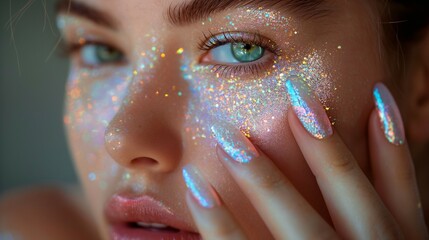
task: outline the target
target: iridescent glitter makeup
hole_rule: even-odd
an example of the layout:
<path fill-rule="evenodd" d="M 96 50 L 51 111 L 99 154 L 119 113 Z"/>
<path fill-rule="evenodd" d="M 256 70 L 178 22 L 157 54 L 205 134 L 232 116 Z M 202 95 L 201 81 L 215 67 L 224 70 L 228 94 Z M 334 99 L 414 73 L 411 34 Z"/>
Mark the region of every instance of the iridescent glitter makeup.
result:
<path fill-rule="evenodd" d="M 200 205 L 205 208 L 211 208 L 221 204 L 219 197 L 209 183 L 204 178 L 200 173 L 197 168 L 191 165 L 188 165 L 183 168 L 182 173 L 187 187 L 191 193 L 193 197 L 197 200 Z"/>
<path fill-rule="evenodd" d="M 310 89 L 299 77 L 295 76 L 290 76 L 286 82 L 286 86 L 290 101 L 293 109 L 296 115 L 303 125 L 307 131 L 317 139 L 322 139 L 332 135 L 333 131 L 332 130 L 331 124 L 325 112 L 325 110 L 316 98 Z"/>
<path fill-rule="evenodd" d="M 387 140 L 391 143 L 395 145 L 400 145 L 404 143 L 405 139 L 405 135 L 402 121 L 399 110 L 392 95 L 390 93 L 388 89 L 381 83 L 377 83 L 374 88 L 373 93 L 374 100 L 381 126 L 383 132 Z"/>
<path fill-rule="evenodd" d="M 111 157 L 107 157 L 105 145 L 108 145 L 111 152 L 117 152 L 121 150 L 125 142 L 124 137 L 127 133 L 128 129 L 118 126 L 109 127 L 114 117 L 126 107 L 134 104 L 136 95 L 141 96 L 142 87 L 153 78 L 155 63 L 165 56 L 164 50 L 159 43 L 159 39 L 154 35 L 148 33 L 142 36 L 140 40 L 150 46 L 138 51 L 134 51 L 134 56 L 126 56 L 126 61 L 107 64 L 99 63 L 89 67 L 81 62 L 85 55 L 80 51 L 73 52 L 72 65 L 67 85 L 66 115 L 64 117 L 64 123 L 71 132 L 70 137 L 73 141 L 81 143 L 80 149 L 73 149 L 74 158 L 86 160 L 77 162 L 78 165 L 84 165 L 87 172 L 83 173 L 91 183 L 91 187 L 105 189 L 111 183 L 107 182 L 115 177 L 119 180 L 118 187 L 131 186 L 135 192 L 143 191 L 145 187 L 140 184 L 141 180 L 135 178 L 134 174 L 127 171 L 119 171 L 120 168 Z M 115 38 L 93 26 L 89 23 L 73 16 L 62 15 L 57 18 L 57 24 L 68 44 L 77 45 L 81 48 L 95 46 L 114 45 Z M 120 126 L 125 125 L 134 120 L 132 115 L 128 114 L 122 119 L 116 119 Z M 91 58 L 98 57 L 92 53 Z"/>
<path fill-rule="evenodd" d="M 281 128 L 280 123 L 285 117 L 290 103 L 286 93 L 286 76 L 294 75 L 298 76 L 311 88 L 315 95 L 326 108 L 335 88 L 332 81 L 330 72 L 326 68 L 323 59 L 329 53 L 309 47 L 299 51 L 297 47 L 299 40 L 300 34 L 292 17 L 285 17 L 283 13 L 262 8 L 256 9 L 247 9 L 243 8 L 221 19 L 210 18 L 202 24 L 207 27 L 212 35 L 220 34 L 220 39 L 224 38 L 226 32 L 234 32 L 238 31 L 245 33 L 238 39 L 253 35 L 248 39 L 258 40 L 256 33 L 261 34 L 265 31 L 276 34 L 278 48 L 271 50 L 267 48 L 265 52 L 271 52 L 271 54 L 261 58 L 257 63 L 246 63 L 247 65 L 256 64 L 260 66 L 257 71 L 242 66 L 237 71 L 237 65 L 227 64 L 207 64 L 194 61 L 189 58 L 183 58 L 182 69 L 183 78 L 188 81 L 192 98 L 189 103 L 189 108 L 188 116 L 194 116 L 200 126 L 198 132 L 194 132 L 193 140 L 197 141 L 207 136 L 206 132 L 214 123 L 225 122 L 240 130 L 248 137 L 255 135 L 263 136 L 270 133 L 275 129 Z M 249 22 L 254 23 L 250 27 Z M 219 28 L 219 23 L 223 24 Z"/>

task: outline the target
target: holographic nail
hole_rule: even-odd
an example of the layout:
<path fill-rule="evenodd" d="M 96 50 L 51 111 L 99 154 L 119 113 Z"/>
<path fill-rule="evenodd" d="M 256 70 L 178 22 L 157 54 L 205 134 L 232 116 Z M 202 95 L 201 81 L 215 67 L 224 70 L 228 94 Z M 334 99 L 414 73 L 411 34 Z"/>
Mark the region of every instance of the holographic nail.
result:
<path fill-rule="evenodd" d="M 204 178 L 200 173 L 197 168 L 192 165 L 188 164 L 182 170 L 183 177 L 185 181 L 187 187 L 190 191 L 192 195 L 198 202 L 202 207 L 206 208 L 210 208 L 221 205 L 221 201 L 211 185 Z"/>
<path fill-rule="evenodd" d="M 387 140 L 391 143 L 397 145 L 403 144 L 405 140 L 405 136 L 402 119 L 398 108 L 393 97 L 385 86 L 385 85 L 381 83 L 377 83 L 374 88 L 373 95 L 375 103 L 382 129 Z"/>
<path fill-rule="evenodd" d="M 258 152 L 254 145 L 251 143 L 249 139 L 244 136 L 244 134 L 239 131 L 234 129 L 232 130 L 224 125 L 213 125 L 211 128 L 212 133 L 221 148 L 234 160 L 241 163 L 248 163 L 254 158 L 259 156 Z"/>
<path fill-rule="evenodd" d="M 328 117 L 323 107 L 319 101 L 312 92 L 308 86 L 300 77 L 296 76 L 290 76 L 285 83 L 291 105 L 298 118 L 301 122 L 307 131 L 317 139 L 323 139 L 331 135 L 332 135 L 333 131 Z"/>

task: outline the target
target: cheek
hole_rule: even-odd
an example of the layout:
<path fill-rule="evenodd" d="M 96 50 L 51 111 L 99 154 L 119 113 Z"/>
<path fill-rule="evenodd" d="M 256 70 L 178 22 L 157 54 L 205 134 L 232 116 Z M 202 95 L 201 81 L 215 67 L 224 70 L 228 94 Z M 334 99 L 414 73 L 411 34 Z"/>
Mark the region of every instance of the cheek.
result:
<path fill-rule="evenodd" d="M 99 203 L 103 196 L 102 192 L 108 189 L 108 181 L 109 177 L 116 174 L 117 168 L 113 161 L 106 161 L 106 154 L 104 146 L 105 136 L 105 130 L 107 125 L 119 110 L 122 101 L 124 100 L 127 87 L 131 81 L 130 71 L 126 69 L 122 69 L 113 76 L 95 81 L 96 77 L 86 71 L 72 72 L 67 88 L 66 109 L 66 113 L 64 119 L 73 158 L 81 180 L 94 211 L 97 215 L 102 213 L 102 205 Z"/>
<path fill-rule="evenodd" d="M 107 125 L 118 111 L 126 95 L 126 90 L 131 81 L 131 77 L 128 69 L 123 69 L 113 76 L 99 80 L 94 80 L 98 78 L 94 74 L 84 70 L 80 71 L 72 72 L 67 87 L 66 112 L 64 119 L 69 135 L 71 142 L 74 147 L 73 153 L 77 159 L 82 160 L 77 162 L 78 165 L 82 164 L 87 168 L 98 168 L 102 162 L 98 161 L 99 155 L 104 152 L 105 130 Z M 96 179 L 101 176 L 94 172 L 87 172 L 87 179 L 91 181 Z"/>

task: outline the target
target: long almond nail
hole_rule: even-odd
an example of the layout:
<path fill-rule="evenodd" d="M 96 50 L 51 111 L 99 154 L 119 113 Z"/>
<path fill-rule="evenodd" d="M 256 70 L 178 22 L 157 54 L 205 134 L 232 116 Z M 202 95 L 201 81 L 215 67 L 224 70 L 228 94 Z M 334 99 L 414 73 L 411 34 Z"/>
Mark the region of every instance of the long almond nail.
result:
<path fill-rule="evenodd" d="M 403 144 L 405 140 L 405 136 L 403 124 L 401 116 L 398 108 L 393 97 L 385 86 L 385 85 L 381 83 L 377 83 L 374 88 L 373 95 L 376 107 L 381 125 L 382 130 L 387 140 L 391 143 L 395 145 L 399 145 Z"/>
<path fill-rule="evenodd" d="M 234 160 L 241 163 L 246 163 L 251 161 L 251 160 L 259 155 L 258 151 L 250 141 L 249 139 L 244 136 L 244 134 L 239 131 L 234 129 L 230 129 L 228 126 L 220 125 L 212 125 L 211 130 L 220 147 Z"/>
<path fill-rule="evenodd" d="M 302 79 L 297 76 L 290 76 L 286 82 L 286 87 L 292 107 L 299 120 L 300 120 L 306 130 L 317 139 L 323 139 L 331 135 L 332 135 L 333 131 L 328 117 L 323 107 L 319 101 L 315 96 L 307 85 Z"/>
<path fill-rule="evenodd" d="M 220 206 L 221 202 L 218 196 L 211 185 L 204 178 L 199 172 L 197 168 L 191 165 L 186 165 L 182 170 L 183 177 L 185 181 L 187 187 L 193 196 L 202 207 L 207 208 L 211 208 L 215 206 Z"/>

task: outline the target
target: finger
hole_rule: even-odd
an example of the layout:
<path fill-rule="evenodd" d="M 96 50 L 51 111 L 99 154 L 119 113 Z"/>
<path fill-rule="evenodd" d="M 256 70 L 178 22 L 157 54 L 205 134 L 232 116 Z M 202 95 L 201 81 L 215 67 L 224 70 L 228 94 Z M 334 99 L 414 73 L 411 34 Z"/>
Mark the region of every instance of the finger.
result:
<path fill-rule="evenodd" d="M 273 235 L 277 239 L 335 239 L 336 234 L 332 229 L 307 202 L 269 158 L 255 148 L 249 140 L 239 131 L 224 125 L 211 126 L 214 137 L 218 140 L 217 153 L 219 158 L 251 202 Z"/>
<path fill-rule="evenodd" d="M 214 239 L 236 240 L 246 239 L 246 238 L 241 228 L 226 207 L 222 204 L 220 199 L 215 191 L 207 181 L 202 176 L 197 169 L 197 168 L 191 165 L 188 165 L 183 168 L 183 177 L 189 190 L 186 196 L 186 201 L 194 220 L 203 239 Z"/>
<path fill-rule="evenodd" d="M 334 131 L 322 106 L 312 93 L 307 85 L 301 79 L 288 79 L 286 85 L 293 111 L 288 112 L 289 125 L 296 140 L 308 164 L 316 178 L 323 195 L 336 229 L 345 239 L 363 239 L 394 238 L 398 233 L 398 229 L 391 215 L 381 201 L 375 190 L 338 134 Z"/>
<path fill-rule="evenodd" d="M 373 92 L 376 108 L 371 114 L 369 122 L 369 137 L 371 160 L 375 188 L 401 228 L 406 239 L 429 239 L 424 220 L 422 208 L 418 191 L 413 163 L 406 143 L 402 120 L 399 111 L 393 98 L 386 87 L 382 84 L 376 84 Z"/>

